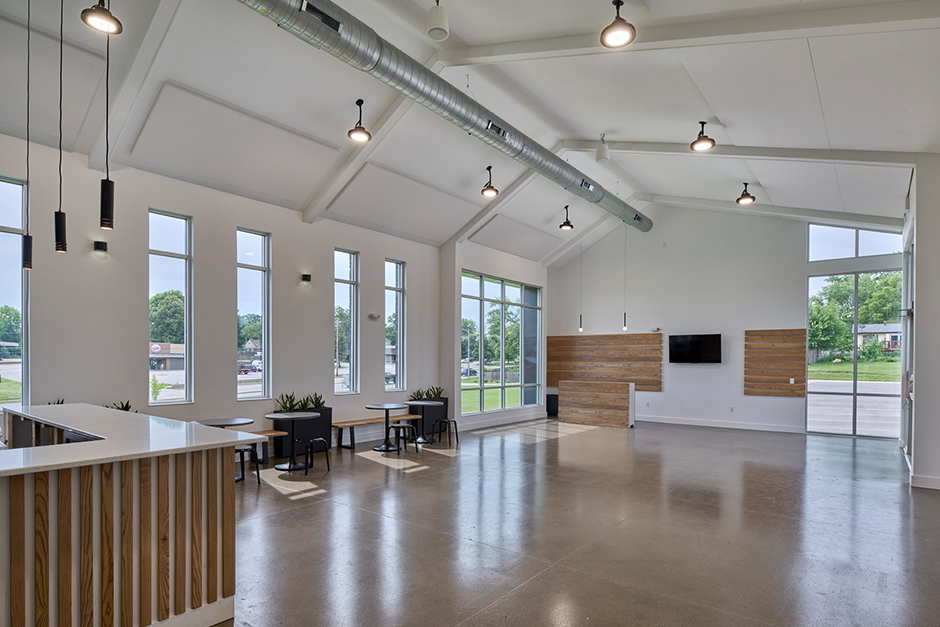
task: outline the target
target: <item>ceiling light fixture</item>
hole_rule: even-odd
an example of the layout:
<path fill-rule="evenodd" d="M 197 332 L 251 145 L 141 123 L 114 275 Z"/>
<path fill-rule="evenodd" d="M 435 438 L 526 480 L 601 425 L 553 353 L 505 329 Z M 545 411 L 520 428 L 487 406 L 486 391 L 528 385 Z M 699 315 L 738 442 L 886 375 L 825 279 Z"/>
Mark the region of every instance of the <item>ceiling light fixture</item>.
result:
<path fill-rule="evenodd" d="M 608 48 L 620 48 L 625 46 L 632 42 L 636 35 L 636 31 L 635 27 L 620 16 L 620 7 L 624 4 L 623 0 L 613 0 L 612 4 L 616 7 L 616 16 L 614 21 L 602 31 L 600 39 L 602 45 Z"/>
<path fill-rule="evenodd" d="M 624 266 L 623 270 L 624 282 L 624 303 L 623 324 L 622 329 L 625 333 L 628 329 L 627 314 L 627 254 L 628 249 L 627 242 L 627 225 L 624 223 Z"/>
<path fill-rule="evenodd" d="M 489 166 L 485 169 L 488 171 L 489 177 L 488 183 L 484 186 L 481 192 L 482 195 L 489 198 L 494 198 L 498 196 L 499 192 L 492 184 L 492 166 Z"/>
<path fill-rule="evenodd" d="M 756 200 L 755 196 L 749 193 L 748 188 L 748 183 L 744 183 L 744 190 L 740 197 L 737 198 L 736 202 L 741 205 L 748 205 L 754 203 Z"/>
<path fill-rule="evenodd" d="M 583 334 L 583 258 L 583 243 L 579 243 L 579 323 L 578 332 Z"/>
<path fill-rule="evenodd" d="M 716 142 L 705 134 L 705 129 L 706 121 L 700 121 L 701 129 L 696 140 L 692 142 L 690 146 L 693 151 L 699 152 L 708 151 L 715 147 Z"/>
<path fill-rule="evenodd" d="M 96 30 L 104 33 L 117 35 L 123 33 L 123 27 L 120 21 L 105 6 L 105 0 L 99 0 L 97 4 L 82 11 L 81 18 L 88 26 Z"/>
<path fill-rule="evenodd" d="M 607 163 L 610 159 L 610 154 L 609 147 L 605 141 L 605 134 L 601 134 L 601 143 L 598 147 L 596 151 L 596 162 L 601 163 Z"/>
<path fill-rule="evenodd" d="M 106 178 L 101 180 L 99 225 L 102 230 L 113 230 L 114 202 L 114 184 L 111 180 L 109 163 L 110 153 L 110 138 L 109 134 L 110 122 L 110 33 L 108 31 L 106 46 L 106 92 L 105 96 L 106 104 L 105 138 L 106 142 L 105 164 L 106 168 Z"/>
<path fill-rule="evenodd" d="M 575 225 L 569 220 L 569 216 L 568 212 L 570 207 L 567 204 L 565 207 L 565 219 L 563 223 L 558 226 L 562 230 L 573 230 Z"/>
<path fill-rule="evenodd" d="M 58 166 L 59 188 L 59 205 L 54 217 L 55 251 L 61 253 L 67 253 L 67 238 L 66 215 L 62 210 L 62 187 L 63 183 L 62 170 L 62 162 L 63 154 L 62 150 L 63 122 L 63 68 L 64 46 L 64 0 L 60 0 L 60 26 L 59 91 L 59 140 L 58 145 L 59 157 Z"/>
<path fill-rule="evenodd" d="M 440 0 L 436 0 L 436 5 L 430 8 L 427 22 L 426 33 L 431 40 L 438 42 L 446 40 L 449 36 L 449 26 L 445 8 L 440 6 Z"/>
<path fill-rule="evenodd" d="M 27 71 L 26 76 L 27 80 L 26 93 L 26 176 L 25 195 L 24 234 L 22 240 L 22 269 L 27 270 L 32 270 L 32 237 L 29 233 L 30 203 L 30 90 L 31 71 L 30 60 L 31 36 L 31 0 L 27 1 Z"/>
<path fill-rule="evenodd" d="M 362 125 L 362 107 L 364 103 L 364 99 L 359 99 L 355 102 L 359 109 L 359 118 L 356 126 L 347 133 L 348 137 L 353 140 L 359 142 L 367 142 L 371 140 L 372 136 Z"/>

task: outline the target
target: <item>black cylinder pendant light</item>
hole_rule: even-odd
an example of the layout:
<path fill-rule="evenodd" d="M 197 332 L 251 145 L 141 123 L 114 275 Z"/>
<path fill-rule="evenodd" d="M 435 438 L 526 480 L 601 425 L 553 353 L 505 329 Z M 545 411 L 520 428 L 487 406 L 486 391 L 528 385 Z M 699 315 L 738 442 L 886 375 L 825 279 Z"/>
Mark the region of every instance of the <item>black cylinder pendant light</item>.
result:
<path fill-rule="evenodd" d="M 102 230 L 113 230 L 114 206 L 114 183 L 110 179 L 109 161 L 110 157 L 110 140 L 109 136 L 110 116 L 110 95 L 109 91 L 110 79 L 110 31 L 106 36 L 106 112 L 105 129 L 106 151 L 105 156 L 106 178 L 101 180 L 100 201 L 100 216 L 99 225 Z"/>
<path fill-rule="evenodd" d="M 63 86 L 64 27 L 64 0 L 60 0 L 60 34 L 59 77 L 59 141 L 58 145 L 59 157 L 58 167 L 59 187 L 59 203 L 58 208 L 54 215 L 55 251 L 61 253 L 67 253 L 66 215 L 62 210 L 62 187 L 63 183 L 62 170 L 62 150 Z"/>
<path fill-rule="evenodd" d="M 26 193 L 24 220 L 24 233 L 22 241 L 22 269 L 27 270 L 32 270 L 32 237 L 29 233 L 30 201 L 30 90 L 31 71 L 30 60 L 31 36 L 31 0 L 27 0 L 27 62 L 26 113 L 26 176 L 25 195 Z"/>

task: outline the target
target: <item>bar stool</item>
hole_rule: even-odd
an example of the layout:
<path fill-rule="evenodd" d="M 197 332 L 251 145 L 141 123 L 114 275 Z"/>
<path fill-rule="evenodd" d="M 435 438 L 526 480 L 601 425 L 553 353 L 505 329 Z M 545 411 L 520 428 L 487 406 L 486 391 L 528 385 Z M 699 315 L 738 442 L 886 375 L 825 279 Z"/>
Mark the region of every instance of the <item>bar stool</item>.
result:
<path fill-rule="evenodd" d="M 453 428 L 454 437 L 456 440 L 456 444 L 459 445 L 459 435 L 457 427 L 457 421 L 454 419 L 438 419 L 434 424 L 431 432 L 440 436 L 446 431 L 448 438 L 448 446 L 451 446 L 451 425 Z"/>
<path fill-rule="evenodd" d="M 261 485 L 260 474 L 260 464 L 256 443 L 236 447 L 235 451 L 239 458 L 241 476 L 236 478 L 236 482 L 244 480 L 246 475 L 245 456 L 245 452 L 250 453 L 250 460 L 254 461 L 258 484 Z"/>
<path fill-rule="evenodd" d="M 390 425 L 389 431 L 395 431 L 395 444 L 398 449 L 397 454 L 400 454 L 401 448 L 401 444 L 403 441 L 406 452 L 407 452 L 407 448 L 408 438 L 406 434 L 410 432 L 415 448 L 416 452 L 418 452 L 418 448 L 416 440 L 418 439 L 417 431 L 413 424 L 406 423 L 398 423 Z"/>
<path fill-rule="evenodd" d="M 324 438 L 317 437 L 309 439 L 296 439 L 295 442 L 304 445 L 304 464 L 305 475 L 307 475 L 309 468 L 313 466 L 313 456 L 314 452 L 320 452 L 312 450 L 315 443 L 322 444 L 323 448 L 322 452 L 324 453 L 326 459 L 328 472 L 331 471 L 330 464 L 329 445 Z"/>

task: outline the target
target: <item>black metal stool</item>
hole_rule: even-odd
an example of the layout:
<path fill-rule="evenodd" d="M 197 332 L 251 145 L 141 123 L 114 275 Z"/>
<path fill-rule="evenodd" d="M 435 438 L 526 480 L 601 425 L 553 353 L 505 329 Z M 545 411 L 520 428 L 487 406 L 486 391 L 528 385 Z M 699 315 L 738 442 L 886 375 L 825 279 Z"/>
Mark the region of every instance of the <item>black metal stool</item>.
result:
<path fill-rule="evenodd" d="M 254 462 L 258 483 L 260 486 L 260 465 L 256 443 L 251 443 L 253 444 L 236 447 L 236 453 L 239 457 L 241 476 L 236 478 L 236 482 L 244 480 L 246 475 L 245 456 L 246 452 L 250 453 L 250 460 Z"/>
<path fill-rule="evenodd" d="M 446 431 L 448 438 L 448 446 L 451 446 L 451 426 L 453 426 L 453 431 L 456 442 L 459 446 L 459 435 L 457 427 L 457 421 L 454 419 L 439 419 L 433 424 L 432 432 L 440 437 Z"/>
<path fill-rule="evenodd" d="M 418 447 L 416 442 L 414 441 L 418 439 L 417 429 L 411 424 L 407 423 L 398 423 L 390 425 L 389 431 L 395 431 L 395 444 L 398 449 L 397 454 L 400 454 L 401 448 L 401 444 L 403 441 L 406 452 L 407 452 L 408 437 L 404 434 L 410 432 L 414 443 L 416 452 L 418 452 Z"/>
<path fill-rule="evenodd" d="M 330 464 L 329 445 L 325 439 L 317 437 L 318 438 L 306 439 L 296 439 L 295 442 L 304 445 L 304 455 L 305 475 L 307 475 L 309 468 L 313 466 L 313 453 L 314 455 L 313 445 L 319 443 L 323 445 L 323 449 L 322 451 L 325 455 L 328 472 L 331 471 Z"/>

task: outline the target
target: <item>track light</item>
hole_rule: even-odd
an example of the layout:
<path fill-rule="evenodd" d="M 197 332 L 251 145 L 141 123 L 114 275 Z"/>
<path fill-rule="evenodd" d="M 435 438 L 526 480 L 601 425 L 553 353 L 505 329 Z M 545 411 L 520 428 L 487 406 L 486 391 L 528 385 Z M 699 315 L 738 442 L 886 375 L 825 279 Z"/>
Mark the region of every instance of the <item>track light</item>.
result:
<path fill-rule="evenodd" d="M 436 0 L 436 5 L 430 8 L 427 24 L 426 33 L 431 40 L 439 42 L 447 39 L 449 35 L 449 26 L 448 21 L 444 7 L 440 7 L 440 0 Z"/>
<path fill-rule="evenodd" d="M 610 159 L 610 154 L 609 147 L 605 141 L 605 134 L 601 134 L 601 145 L 597 147 L 596 156 L 596 162 L 601 163 L 607 163 Z"/>
<path fill-rule="evenodd" d="M 741 205 L 748 205 L 753 203 L 757 200 L 753 195 L 749 193 L 748 188 L 748 183 L 744 183 L 744 190 L 740 197 L 737 198 L 736 202 Z"/>
<path fill-rule="evenodd" d="M 488 166 L 486 169 L 489 174 L 489 178 L 488 182 L 481 191 L 482 195 L 489 198 L 494 198 L 498 196 L 499 192 L 497 188 L 492 185 L 492 166 Z"/>
<path fill-rule="evenodd" d="M 89 27 L 101 32 L 113 35 L 117 35 L 122 33 L 123 27 L 121 23 L 105 6 L 105 0 L 99 0 L 97 4 L 82 11 L 81 18 Z"/>
<path fill-rule="evenodd" d="M 574 230 L 574 225 L 569 219 L 568 210 L 569 212 L 569 206 L 565 205 L 565 219 L 563 223 L 558 226 L 562 230 Z"/>
<path fill-rule="evenodd" d="M 624 4 L 623 0 L 613 0 L 612 4 L 616 7 L 616 16 L 614 21 L 602 31 L 600 39 L 602 45 L 608 48 L 620 48 L 625 46 L 632 42 L 636 35 L 636 31 L 635 27 L 620 16 L 620 7 Z"/>
<path fill-rule="evenodd" d="M 716 142 L 705 134 L 705 129 L 706 121 L 700 121 L 701 129 L 696 140 L 691 143 L 690 147 L 693 151 L 700 152 L 707 151 L 715 147 Z"/>
<path fill-rule="evenodd" d="M 364 99 L 359 99 L 355 102 L 359 109 L 359 118 L 356 126 L 347 133 L 348 137 L 353 140 L 359 142 L 367 142 L 371 140 L 372 136 L 362 125 L 362 107 L 364 103 Z"/>

